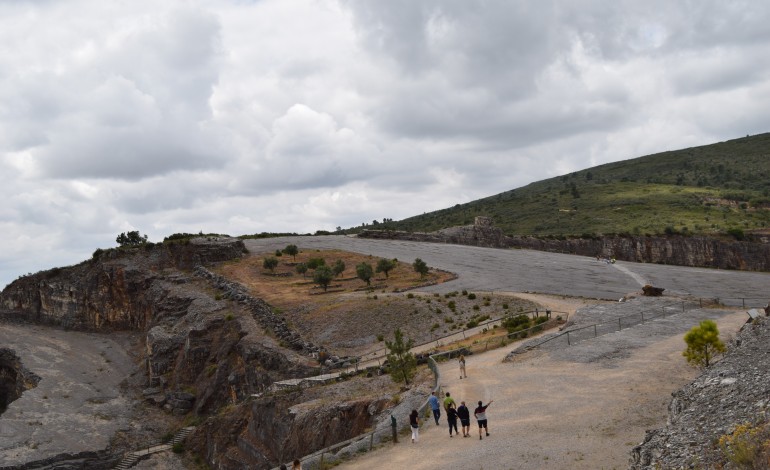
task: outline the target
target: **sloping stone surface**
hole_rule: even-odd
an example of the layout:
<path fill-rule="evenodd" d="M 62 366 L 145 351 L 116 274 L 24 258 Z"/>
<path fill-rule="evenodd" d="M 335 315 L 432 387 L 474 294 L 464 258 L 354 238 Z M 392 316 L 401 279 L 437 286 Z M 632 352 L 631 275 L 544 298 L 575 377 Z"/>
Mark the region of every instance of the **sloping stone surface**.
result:
<path fill-rule="evenodd" d="M 765 416 L 770 404 L 770 318 L 762 317 L 751 323 L 747 323 L 729 346 L 729 351 L 723 359 L 707 369 L 693 382 L 674 394 L 669 407 L 669 423 L 666 428 L 648 431 L 643 443 L 633 449 L 630 464 L 631 469 L 717 468 L 720 463 L 714 444 L 720 436 L 732 433 L 737 425 L 755 422 Z"/>

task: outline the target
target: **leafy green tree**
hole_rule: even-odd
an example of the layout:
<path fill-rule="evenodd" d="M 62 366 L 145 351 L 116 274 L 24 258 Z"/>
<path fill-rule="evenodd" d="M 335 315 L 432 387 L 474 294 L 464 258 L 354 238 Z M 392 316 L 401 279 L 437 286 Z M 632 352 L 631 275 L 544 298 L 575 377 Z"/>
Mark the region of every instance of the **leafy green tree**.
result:
<path fill-rule="evenodd" d="M 332 270 L 335 276 L 336 277 L 340 276 L 344 271 L 346 267 L 345 263 L 343 261 L 338 259 L 335 263 L 332 268 Z"/>
<path fill-rule="evenodd" d="M 307 265 L 304 263 L 300 263 L 296 265 L 295 269 L 298 274 L 302 274 L 304 279 L 306 273 L 308 269 Z"/>
<path fill-rule="evenodd" d="M 270 270 L 272 274 L 279 263 L 278 259 L 274 257 L 266 257 L 263 261 L 263 268 Z"/>
<path fill-rule="evenodd" d="M 715 356 L 724 352 L 726 348 L 724 344 L 719 338 L 719 334 L 717 326 L 715 322 L 711 320 L 704 320 L 699 325 L 692 328 L 684 337 L 687 347 L 683 354 L 689 364 L 695 367 L 706 368 L 712 363 Z"/>
<path fill-rule="evenodd" d="M 421 259 L 420 258 L 416 258 L 412 265 L 414 270 L 418 273 L 420 274 L 421 278 L 424 278 L 427 273 L 428 273 L 429 269 L 428 265 Z"/>
<path fill-rule="evenodd" d="M 367 263 L 363 262 L 356 266 L 356 271 L 357 277 L 365 282 L 369 286 L 372 277 L 374 273 L 371 265 Z"/>
<path fill-rule="evenodd" d="M 396 263 L 392 260 L 384 258 L 381 258 L 378 262 L 376 266 L 376 273 L 384 272 L 387 279 L 389 276 L 389 271 L 396 267 Z"/>
<path fill-rule="evenodd" d="M 394 330 L 394 341 L 385 341 L 386 348 L 388 349 L 387 360 L 390 368 L 389 372 L 393 381 L 396 382 L 404 381 L 405 385 L 409 385 L 410 380 L 414 377 L 417 364 L 416 359 L 410 351 L 413 346 L 413 340 L 404 337 L 400 329 Z"/>
<path fill-rule="evenodd" d="M 308 269 L 314 270 L 321 266 L 325 266 L 325 259 L 323 258 L 311 258 L 306 262 Z"/>
<path fill-rule="evenodd" d="M 293 261 L 296 261 L 296 256 L 299 252 L 298 248 L 297 246 L 293 244 L 288 244 L 283 250 L 284 253 L 293 257 Z"/>
<path fill-rule="evenodd" d="M 139 231 L 130 231 L 122 233 L 117 236 L 116 241 L 120 247 L 127 246 L 135 246 L 142 245 L 147 243 L 147 235 L 140 235 Z"/>
<path fill-rule="evenodd" d="M 320 266 L 315 269 L 313 276 L 313 281 L 320 286 L 326 291 L 329 285 L 334 277 L 332 270 L 327 266 Z"/>

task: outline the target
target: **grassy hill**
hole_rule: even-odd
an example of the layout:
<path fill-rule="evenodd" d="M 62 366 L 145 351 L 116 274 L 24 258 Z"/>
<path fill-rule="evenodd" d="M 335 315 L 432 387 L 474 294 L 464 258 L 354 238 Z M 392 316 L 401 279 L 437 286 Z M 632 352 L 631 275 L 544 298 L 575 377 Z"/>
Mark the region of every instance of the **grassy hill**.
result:
<path fill-rule="evenodd" d="M 464 204 L 398 221 L 390 221 L 366 228 L 414 231 L 434 231 L 446 227 L 472 224 L 475 216 L 489 216 L 506 234 L 565 237 L 574 236 L 624 234 L 644 235 L 673 234 L 732 235 L 739 239 L 746 233 L 767 230 L 770 226 L 770 133 L 703 146 L 666 152 L 599 166 L 530 184 L 523 187 Z"/>

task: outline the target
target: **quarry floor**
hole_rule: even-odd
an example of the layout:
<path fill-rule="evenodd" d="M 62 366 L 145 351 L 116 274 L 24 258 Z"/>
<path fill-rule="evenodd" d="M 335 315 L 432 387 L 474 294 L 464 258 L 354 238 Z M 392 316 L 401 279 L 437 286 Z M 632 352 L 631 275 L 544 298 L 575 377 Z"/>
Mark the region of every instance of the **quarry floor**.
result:
<path fill-rule="evenodd" d="M 126 428 L 132 412 L 131 401 L 124 395 L 121 384 L 136 367 L 127 351 L 131 336 L 126 334 L 98 334 L 66 331 L 46 326 L 0 323 L 0 346 L 14 350 L 26 368 L 41 377 L 37 387 L 24 392 L 19 399 L 11 403 L 0 419 L 0 467 L 39 460 L 61 454 L 73 454 L 105 448 L 118 430 Z"/>
<path fill-rule="evenodd" d="M 468 358 L 469 379 L 454 379 L 455 363 L 446 363 L 441 384 L 455 396 L 470 402 L 495 399 L 489 413 L 491 436 L 479 442 L 477 428 L 471 428 L 473 438 L 449 438 L 445 426 L 426 426 L 420 444 L 401 443 L 390 451 L 384 449 L 366 455 L 342 468 L 494 468 L 625 468 L 629 449 L 643 439 L 645 430 L 664 424 L 669 394 L 692 379 L 696 373 L 681 361 L 682 335 L 699 317 L 695 315 L 664 333 L 643 333 L 634 337 L 632 351 L 623 353 L 623 344 L 602 340 L 603 347 L 593 350 L 582 344 L 565 352 L 545 351 L 508 364 L 500 362 L 510 347 Z M 0 323 L 0 345 L 13 349 L 27 368 L 42 378 L 37 388 L 25 392 L 0 418 L 0 467 L 33 461 L 60 454 L 103 449 L 118 430 L 130 428 L 132 403 L 120 384 L 136 369 L 128 339 L 119 335 L 80 333 L 39 326 Z M 447 292 L 457 290 L 541 293 L 617 300 L 648 283 L 667 289 L 666 293 L 707 298 L 761 297 L 770 285 L 770 274 L 715 270 L 620 262 L 613 266 L 586 257 L 522 250 L 503 250 L 451 245 L 359 239 L 341 236 L 246 240 L 246 246 L 253 252 L 273 251 L 293 242 L 302 249 L 333 248 L 410 261 L 419 256 L 431 266 L 458 273 L 459 279 L 420 290 L 431 292 Z M 747 318 L 743 311 L 726 311 L 718 315 L 722 332 L 733 331 Z"/>

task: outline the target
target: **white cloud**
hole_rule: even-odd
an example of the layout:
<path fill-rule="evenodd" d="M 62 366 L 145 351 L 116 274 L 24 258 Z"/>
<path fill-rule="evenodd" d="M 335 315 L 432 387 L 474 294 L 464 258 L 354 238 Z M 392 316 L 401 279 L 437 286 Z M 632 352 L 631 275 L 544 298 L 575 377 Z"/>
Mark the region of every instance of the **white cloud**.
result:
<path fill-rule="evenodd" d="M 136 229 L 157 240 L 170 233 L 208 231 L 236 234 L 270 231 L 310 232 L 389 218 L 398 219 L 468 201 L 597 164 L 767 131 L 770 78 L 770 6 L 760 1 L 678 3 L 606 1 L 546 2 L 441 0 L 411 1 L 264 0 L 257 2 L 218 0 L 105 2 L 74 0 L 68 2 L 0 1 L 0 195 L 6 203 L 0 207 L 0 286 L 24 272 L 79 262 L 99 247 L 112 246 L 118 232 Z"/>

